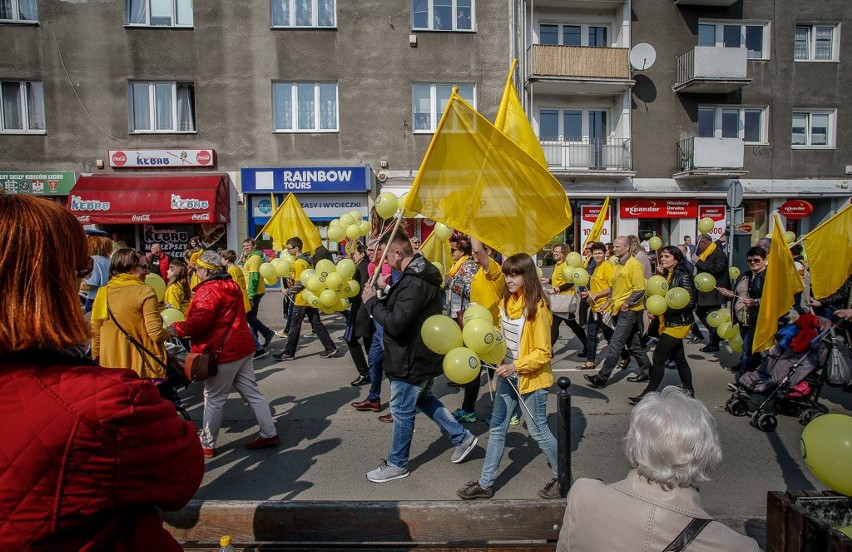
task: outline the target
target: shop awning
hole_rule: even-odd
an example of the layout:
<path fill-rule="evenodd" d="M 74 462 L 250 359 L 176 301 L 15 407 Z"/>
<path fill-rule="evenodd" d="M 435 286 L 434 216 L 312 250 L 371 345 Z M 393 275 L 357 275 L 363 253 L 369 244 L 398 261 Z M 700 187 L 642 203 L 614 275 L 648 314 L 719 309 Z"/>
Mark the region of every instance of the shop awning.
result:
<path fill-rule="evenodd" d="M 122 224 L 157 223 L 209 224 L 229 222 L 229 177 L 224 174 L 202 175 L 97 175 L 81 176 L 70 193 L 67 206 L 83 224 Z"/>

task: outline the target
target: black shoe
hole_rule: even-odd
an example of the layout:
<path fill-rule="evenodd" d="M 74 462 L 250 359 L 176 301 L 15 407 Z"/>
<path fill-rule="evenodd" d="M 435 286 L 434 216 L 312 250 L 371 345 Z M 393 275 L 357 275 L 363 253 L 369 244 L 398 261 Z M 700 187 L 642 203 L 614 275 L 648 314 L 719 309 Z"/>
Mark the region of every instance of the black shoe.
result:
<path fill-rule="evenodd" d="M 596 375 L 584 374 L 583 376 L 589 383 L 590 387 L 599 389 L 605 387 L 607 382 L 602 378 Z"/>
<path fill-rule="evenodd" d="M 683 385 L 682 384 L 682 388 L 690 397 L 694 398 L 695 396 L 694 388 Z"/>
<path fill-rule="evenodd" d="M 360 386 L 368 384 L 372 383 L 371 382 L 371 380 L 369 376 L 359 375 L 356 379 L 352 381 L 350 385 L 353 386 Z"/>
<path fill-rule="evenodd" d="M 646 393 L 643 393 L 638 396 L 632 397 L 628 397 L 628 401 L 630 404 L 635 406 L 637 404 L 644 398 L 645 394 Z"/>
<path fill-rule="evenodd" d="M 720 349 L 718 345 L 709 344 L 699 350 L 702 352 L 716 352 L 720 351 Z"/>
<path fill-rule="evenodd" d="M 335 346 L 335 348 L 324 352 L 325 353 L 319 354 L 320 358 L 328 359 L 329 358 L 334 358 L 337 354 L 338 350 Z"/>
<path fill-rule="evenodd" d="M 646 382 L 650 380 L 650 376 L 646 374 L 643 374 L 639 373 L 641 374 L 635 374 L 637 375 L 626 377 L 627 381 L 637 383 L 642 382 Z"/>
<path fill-rule="evenodd" d="M 261 349 L 254 352 L 253 359 L 256 360 L 264 358 L 269 355 L 269 352 L 265 349 Z"/>
<path fill-rule="evenodd" d="M 290 361 L 294 360 L 295 356 L 293 355 L 288 354 L 284 352 L 279 353 L 273 354 L 273 358 L 278 361 Z"/>
<path fill-rule="evenodd" d="M 585 348 L 576 355 L 581 358 L 586 358 L 587 356 L 587 349 Z"/>
<path fill-rule="evenodd" d="M 693 336 L 689 338 L 688 342 L 692 344 L 702 343 L 704 341 L 703 336 L 699 336 L 693 335 Z"/>
<path fill-rule="evenodd" d="M 270 329 L 268 333 L 264 335 L 264 341 L 262 345 L 264 349 L 268 348 L 272 341 L 276 336 L 275 332 L 271 330 Z"/>

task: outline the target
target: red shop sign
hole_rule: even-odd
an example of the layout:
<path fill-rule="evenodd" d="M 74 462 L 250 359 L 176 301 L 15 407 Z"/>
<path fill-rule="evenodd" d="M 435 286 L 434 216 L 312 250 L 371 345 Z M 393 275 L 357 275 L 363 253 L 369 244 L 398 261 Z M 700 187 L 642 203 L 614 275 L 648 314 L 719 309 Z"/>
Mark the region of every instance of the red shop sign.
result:
<path fill-rule="evenodd" d="M 619 203 L 621 218 L 690 218 L 695 219 L 698 214 L 698 202 L 694 199 L 621 199 Z"/>
<path fill-rule="evenodd" d="M 789 200 L 779 207 L 779 213 L 786 218 L 795 220 L 804 218 L 813 212 L 814 208 L 812 204 L 804 200 Z"/>

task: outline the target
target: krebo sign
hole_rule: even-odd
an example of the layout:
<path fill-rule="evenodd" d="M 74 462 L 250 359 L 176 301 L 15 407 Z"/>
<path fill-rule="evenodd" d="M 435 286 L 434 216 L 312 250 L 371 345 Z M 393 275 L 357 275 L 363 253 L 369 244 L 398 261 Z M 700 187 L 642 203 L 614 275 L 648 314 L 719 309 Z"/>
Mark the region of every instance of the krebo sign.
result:
<path fill-rule="evenodd" d="M 812 213 L 814 209 L 813 205 L 809 201 L 794 199 L 786 202 L 779 207 L 778 213 L 788 219 L 795 220 L 804 218 Z"/>
<path fill-rule="evenodd" d="M 214 163 L 215 150 L 211 149 L 169 149 L 165 150 L 153 149 L 143 149 L 139 150 L 108 150 L 111 168 L 175 168 L 212 167 Z"/>

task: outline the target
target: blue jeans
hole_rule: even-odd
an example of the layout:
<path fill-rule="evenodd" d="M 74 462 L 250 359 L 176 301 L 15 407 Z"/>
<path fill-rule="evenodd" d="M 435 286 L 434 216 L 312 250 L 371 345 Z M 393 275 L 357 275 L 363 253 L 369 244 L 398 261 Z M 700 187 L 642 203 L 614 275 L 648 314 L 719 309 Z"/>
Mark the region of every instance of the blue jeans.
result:
<path fill-rule="evenodd" d="M 371 379 L 370 390 L 366 400 L 373 402 L 379 402 L 381 395 L 381 383 L 383 375 L 384 343 L 383 345 L 383 327 L 374 321 L 375 330 L 368 355 L 369 375 Z"/>
<path fill-rule="evenodd" d="M 511 385 L 506 378 L 498 377 L 497 387 L 490 424 L 489 438 L 479 484 L 483 488 L 491 488 L 505 449 L 505 439 L 511 415 L 515 412 L 519 401 L 518 395 L 512 385 L 518 386 L 516 378 Z M 557 462 L 557 441 L 547 424 L 547 389 L 540 389 L 521 396 L 526 407 L 521 409 L 529 432 L 546 456 L 555 477 Z"/>
<path fill-rule="evenodd" d="M 433 377 L 423 382 L 416 384 L 393 380 L 390 383 L 391 390 L 390 409 L 393 416 L 393 437 L 388 462 L 400 468 L 407 468 L 409 459 L 410 448 L 414 430 L 416 412 L 418 408 L 437 424 L 450 438 L 453 445 L 458 446 L 464 441 L 466 434 L 464 427 L 455 419 L 447 408 L 436 398 L 432 394 L 431 389 L 433 382 Z"/>
<path fill-rule="evenodd" d="M 740 329 L 743 340 L 742 350 L 736 380 L 739 380 L 740 377 L 747 372 L 755 369 L 759 363 L 752 359 L 755 355 L 752 354 L 753 343 L 756 326 L 742 326 L 741 324 Z"/>

